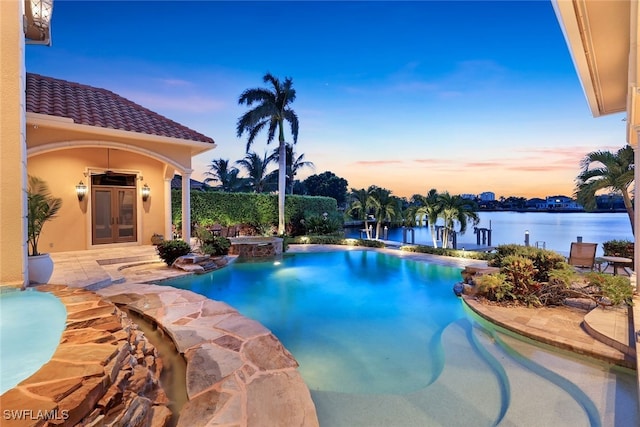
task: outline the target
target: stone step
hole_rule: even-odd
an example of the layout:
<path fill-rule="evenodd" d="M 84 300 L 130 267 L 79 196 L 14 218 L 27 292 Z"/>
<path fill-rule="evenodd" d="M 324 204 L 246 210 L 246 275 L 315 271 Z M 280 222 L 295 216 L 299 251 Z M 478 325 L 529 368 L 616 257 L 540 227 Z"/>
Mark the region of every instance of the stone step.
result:
<path fill-rule="evenodd" d="M 583 324 L 586 330 L 591 336 L 599 341 L 612 347 L 634 358 L 636 357 L 636 351 L 634 339 L 630 332 L 630 316 L 628 307 L 624 306 L 620 307 L 597 307 L 590 311 L 584 318 Z"/>

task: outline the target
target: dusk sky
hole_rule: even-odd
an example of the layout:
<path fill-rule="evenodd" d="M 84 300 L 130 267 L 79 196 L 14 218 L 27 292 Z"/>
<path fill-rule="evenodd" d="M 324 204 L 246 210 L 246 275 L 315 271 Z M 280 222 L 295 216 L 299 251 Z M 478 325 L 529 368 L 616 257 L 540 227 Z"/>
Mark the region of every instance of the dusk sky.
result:
<path fill-rule="evenodd" d="M 104 2 L 55 0 L 52 23 L 52 47 L 26 46 L 26 71 L 107 89 L 215 139 L 217 148 L 194 159 L 194 179 L 201 180 L 212 159 L 238 160 L 245 156 L 246 138 L 236 138 L 236 121 L 247 109 L 236 101 L 246 88 L 265 87 L 262 77 L 267 71 L 280 78 L 291 77 L 298 96 L 292 107 L 299 116 L 300 128 L 296 152 L 315 164 L 315 170 L 304 170 L 297 179 L 328 170 L 348 180 L 350 189 L 377 185 L 392 190 L 395 195 L 408 197 L 434 188 L 454 194 L 493 191 L 498 196 L 540 197 L 559 194 L 572 195 L 580 160 L 591 150 L 617 150 L 626 144 L 624 114 L 592 118 L 550 1 L 526 1 L 298 2 L 199 1 L 195 2 Z M 276 146 L 266 144 L 266 132 L 258 137 L 251 149 L 262 155 Z"/>

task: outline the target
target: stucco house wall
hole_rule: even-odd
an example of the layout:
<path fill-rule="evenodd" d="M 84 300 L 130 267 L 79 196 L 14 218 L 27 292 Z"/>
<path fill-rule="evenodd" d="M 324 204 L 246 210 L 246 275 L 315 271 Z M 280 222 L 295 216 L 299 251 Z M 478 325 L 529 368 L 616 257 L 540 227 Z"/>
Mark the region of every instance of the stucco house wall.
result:
<path fill-rule="evenodd" d="M 165 183 L 164 175 L 165 165 L 157 160 L 129 151 L 110 149 L 107 162 L 107 148 L 80 148 L 61 150 L 30 156 L 28 160 L 28 174 L 36 176 L 46 181 L 54 196 L 64 199 L 58 216 L 44 227 L 39 246 L 41 252 L 53 252 L 79 250 L 94 247 L 91 237 L 91 196 L 90 192 L 84 197 L 83 201 L 79 201 L 74 187 L 81 181 L 90 188 L 89 174 L 106 170 L 135 174 L 141 178 L 137 182 L 136 198 L 138 218 L 136 218 L 138 241 L 131 243 L 112 244 L 123 246 L 145 244 L 149 244 L 153 233 L 164 234 L 165 223 L 172 219 L 166 217 L 164 206 L 168 201 L 163 190 Z M 151 188 L 151 195 L 145 203 L 141 197 L 141 189 L 145 183 Z"/>
<path fill-rule="evenodd" d="M 24 53 L 24 34 L 22 29 L 23 3 L 19 1 L 1 1 L 0 28 L 0 161 L 0 285 L 23 285 L 26 269 L 26 240 L 24 208 L 24 195 L 26 151 L 24 131 L 25 127 L 24 114 L 25 109 L 24 90 L 25 86 Z"/>

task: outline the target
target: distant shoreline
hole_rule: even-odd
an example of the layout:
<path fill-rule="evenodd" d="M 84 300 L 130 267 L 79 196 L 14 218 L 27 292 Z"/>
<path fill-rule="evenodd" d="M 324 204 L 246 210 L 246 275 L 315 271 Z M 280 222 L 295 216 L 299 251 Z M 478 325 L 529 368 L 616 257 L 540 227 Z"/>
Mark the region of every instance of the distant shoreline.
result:
<path fill-rule="evenodd" d="M 545 213 L 627 213 L 626 209 L 596 210 L 591 211 L 587 211 L 583 209 L 480 209 L 476 212 L 507 212 L 530 213 L 538 213 L 536 212 Z"/>

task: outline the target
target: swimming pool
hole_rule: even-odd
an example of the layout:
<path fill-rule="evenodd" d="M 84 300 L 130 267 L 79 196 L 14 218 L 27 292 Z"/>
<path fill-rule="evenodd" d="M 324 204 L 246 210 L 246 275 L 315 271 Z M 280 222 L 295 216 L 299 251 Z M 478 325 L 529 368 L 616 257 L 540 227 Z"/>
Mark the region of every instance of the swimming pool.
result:
<path fill-rule="evenodd" d="M 0 394 L 14 387 L 20 382 L 33 374 L 44 364 L 50 360 L 58 345 L 66 323 L 66 308 L 60 300 L 51 294 L 30 289 L 22 291 L 12 289 L 0 291 Z"/>
<path fill-rule="evenodd" d="M 614 425 L 621 420 L 637 425 L 637 395 L 634 376 L 625 370 L 578 359 L 502 334 L 467 312 L 452 291 L 452 284 L 460 280 L 460 269 L 404 259 L 374 251 L 342 251 L 323 253 L 286 255 L 278 262 L 238 263 L 206 275 L 177 279 L 162 284 L 191 290 L 213 299 L 224 301 L 270 328 L 299 361 L 301 373 L 312 393 L 321 425 L 332 426 L 497 425 Z"/>

